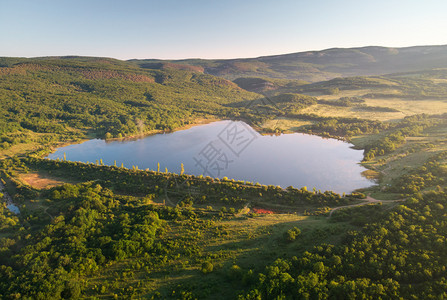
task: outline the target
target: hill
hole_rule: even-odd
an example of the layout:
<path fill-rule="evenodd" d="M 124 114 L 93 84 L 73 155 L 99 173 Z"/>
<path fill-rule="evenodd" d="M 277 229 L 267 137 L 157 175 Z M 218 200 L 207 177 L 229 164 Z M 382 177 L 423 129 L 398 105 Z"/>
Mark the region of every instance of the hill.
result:
<path fill-rule="evenodd" d="M 210 117 L 225 117 L 230 110 L 222 106 L 231 102 L 254 99 L 259 95 L 244 90 L 228 80 L 199 72 L 170 68 L 164 70 L 141 68 L 128 62 L 113 59 L 88 57 L 48 57 L 31 59 L 15 58 L 0 58 L 0 107 L 3 112 L 0 116 L 0 149 L 5 150 L 22 143 L 33 142 L 46 144 L 56 140 L 70 140 L 81 137 L 86 133 L 97 137 L 116 138 L 159 131 L 169 131 L 194 122 L 198 119 Z"/>
<path fill-rule="evenodd" d="M 379 47 L 375 46 L 356 48 L 335 48 L 319 51 L 310 51 L 254 58 L 217 60 L 192 59 L 169 61 L 164 62 L 202 67 L 206 73 L 232 80 L 242 77 L 263 77 L 293 79 L 315 82 L 339 77 L 369 75 L 378 75 L 390 73 L 415 71 L 443 67 L 447 67 L 447 45 L 440 46 L 420 46 L 400 48 Z M 153 63 L 162 63 L 158 60 L 130 60 L 136 64 L 142 66 Z"/>

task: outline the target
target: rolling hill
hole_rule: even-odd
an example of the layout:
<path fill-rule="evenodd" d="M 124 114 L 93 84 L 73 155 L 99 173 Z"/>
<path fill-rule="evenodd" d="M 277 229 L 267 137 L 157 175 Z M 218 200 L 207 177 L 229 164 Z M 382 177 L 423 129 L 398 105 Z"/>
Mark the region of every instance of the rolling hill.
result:
<path fill-rule="evenodd" d="M 223 105 L 233 102 L 257 98 L 259 95 L 243 90 L 234 83 L 222 78 L 189 70 L 180 70 L 173 68 L 164 70 L 139 68 L 128 62 L 113 59 L 88 57 L 49 57 L 45 58 L 0 58 L 0 107 L 2 111 L 0 118 L 0 149 L 4 150 L 16 145 L 33 141 L 47 143 L 55 139 L 57 135 L 66 136 L 71 139 L 79 135 L 79 130 L 84 132 L 88 131 L 96 137 L 120 137 L 156 131 L 172 130 L 209 115 L 225 117 L 228 111 Z M 36 132 L 38 136 L 31 135 Z"/>
<path fill-rule="evenodd" d="M 164 67 L 168 64 L 188 65 L 203 68 L 203 72 L 232 80 L 242 77 L 261 77 L 295 79 L 315 82 L 339 77 L 369 75 L 380 75 L 390 73 L 416 71 L 435 68 L 447 67 L 447 44 L 438 46 L 420 46 L 400 48 L 379 47 L 375 46 L 356 48 L 335 48 L 319 51 L 310 51 L 254 58 L 215 60 L 193 59 L 166 61 L 156 60 L 130 60 L 134 63 L 142 67 L 148 66 L 152 68 L 156 65 Z"/>

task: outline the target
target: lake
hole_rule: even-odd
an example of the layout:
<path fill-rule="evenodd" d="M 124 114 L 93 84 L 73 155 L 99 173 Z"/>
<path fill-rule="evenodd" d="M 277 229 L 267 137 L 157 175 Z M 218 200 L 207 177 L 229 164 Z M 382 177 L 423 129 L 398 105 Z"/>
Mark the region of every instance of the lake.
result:
<path fill-rule="evenodd" d="M 164 172 L 166 167 L 171 172 L 180 173 L 182 162 L 186 174 L 210 176 L 216 178 L 227 177 L 231 179 L 250 181 L 267 185 L 292 186 L 299 188 L 305 186 L 309 189 L 330 190 L 340 193 L 349 193 L 356 189 L 372 186 L 374 182 L 365 178 L 360 174 L 367 169 L 358 164 L 363 159 L 363 150 L 353 150 L 351 144 L 334 139 L 328 139 L 317 136 L 299 133 L 275 135 L 260 135 L 244 122 L 226 121 L 219 121 L 171 133 L 153 135 L 136 140 L 116 141 L 108 141 L 96 139 L 60 148 L 47 157 L 51 159 L 63 159 L 65 153 L 67 161 L 95 162 L 101 159 L 105 165 L 122 164 L 129 169 L 136 165 L 139 169 L 157 170 L 157 163 L 160 163 L 160 171 Z"/>

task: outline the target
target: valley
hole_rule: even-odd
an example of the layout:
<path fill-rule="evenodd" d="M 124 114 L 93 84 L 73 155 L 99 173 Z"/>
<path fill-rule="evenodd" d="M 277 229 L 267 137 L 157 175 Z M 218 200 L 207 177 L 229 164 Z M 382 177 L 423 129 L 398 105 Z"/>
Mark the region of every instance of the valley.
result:
<path fill-rule="evenodd" d="M 385 48 L 373 47 L 329 50 L 241 60 L 126 61 L 106 58 L 84 57 L 0 58 L 0 161 L 0 175 L 5 195 L 9 195 L 21 213 L 9 210 L 5 200 L 0 207 L 0 299 L 143 299 L 292 299 L 298 293 L 312 299 L 333 298 L 443 298 L 447 287 L 445 268 L 447 181 L 447 66 L 440 64 L 446 56 L 445 45 L 420 48 Z M 239 171 L 215 176 L 197 171 L 191 158 L 230 124 L 246 124 L 261 143 L 257 151 L 235 149 Z M 322 189 L 304 182 L 317 173 Z M 336 178 L 344 188 L 323 185 Z M 361 173 L 375 182 L 367 185 L 352 184 L 357 180 L 369 181 Z"/>

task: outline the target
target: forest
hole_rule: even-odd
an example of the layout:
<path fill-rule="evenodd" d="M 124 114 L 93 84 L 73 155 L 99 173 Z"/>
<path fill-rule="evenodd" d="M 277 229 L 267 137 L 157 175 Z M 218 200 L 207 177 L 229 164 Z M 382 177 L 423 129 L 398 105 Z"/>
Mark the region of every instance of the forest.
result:
<path fill-rule="evenodd" d="M 157 205 L 157 200 L 164 192 L 156 186 L 175 190 L 173 177 L 178 180 L 187 175 L 169 174 L 96 165 L 43 159 L 29 158 L 2 161 L 2 177 L 15 191 L 15 201 L 21 206 L 21 215 L 17 216 L 3 209 L 2 233 L 9 237 L 1 237 L 0 291 L 9 298 L 52 299 L 75 299 L 83 295 L 103 295 L 117 298 L 138 297 L 193 299 L 210 297 L 208 285 L 200 286 L 196 281 L 236 286 L 238 299 L 341 298 L 416 298 L 445 297 L 447 282 L 445 276 L 445 218 L 446 197 L 439 180 L 426 184 L 438 187 L 436 191 L 423 193 L 408 191 L 409 197 L 404 203 L 385 208 L 376 205 L 349 209 L 327 221 L 317 213 L 320 208 L 348 203 L 364 196 L 355 194 L 341 198 L 340 195 L 296 189 L 285 190 L 271 186 L 260 186 L 224 180 L 220 182 L 211 178 L 189 178 L 188 186 L 199 186 L 199 192 L 190 199 L 187 193 L 172 194 L 171 201 L 178 201 L 176 206 Z M 204 250 L 199 243 L 208 235 L 210 240 L 229 233 L 223 224 L 231 220 L 261 218 L 255 214 L 241 218 L 240 211 L 249 199 L 261 193 L 264 201 L 306 206 L 310 212 L 314 206 L 315 215 L 334 226 L 341 224 L 357 229 L 344 232 L 341 244 L 317 243 L 311 248 L 297 253 L 296 246 L 308 239 L 309 230 L 296 221 L 290 229 L 283 229 L 277 243 L 294 246 L 290 257 L 269 257 L 269 265 L 259 261 L 254 265 L 227 265 L 225 251 L 217 256 Z M 82 183 L 64 185 L 42 190 L 36 190 L 17 181 L 17 172 L 29 172 L 34 170 L 42 170 L 79 179 Z M 153 291 L 145 282 L 155 273 L 177 274 L 183 268 L 196 270 L 190 281 L 167 290 Z M 92 289 L 92 280 L 108 269 L 121 264 L 129 266 L 117 273 L 120 282 L 103 282 Z M 432 158 L 425 167 L 427 172 L 439 172 L 439 163 L 447 157 L 445 153 Z M 316 228 L 311 234 L 311 238 L 326 233 Z M 30 208 L 37 202 L 44 203 L 45 209 Z M 208 278 L 217 271 L 218 277 Z"/>

